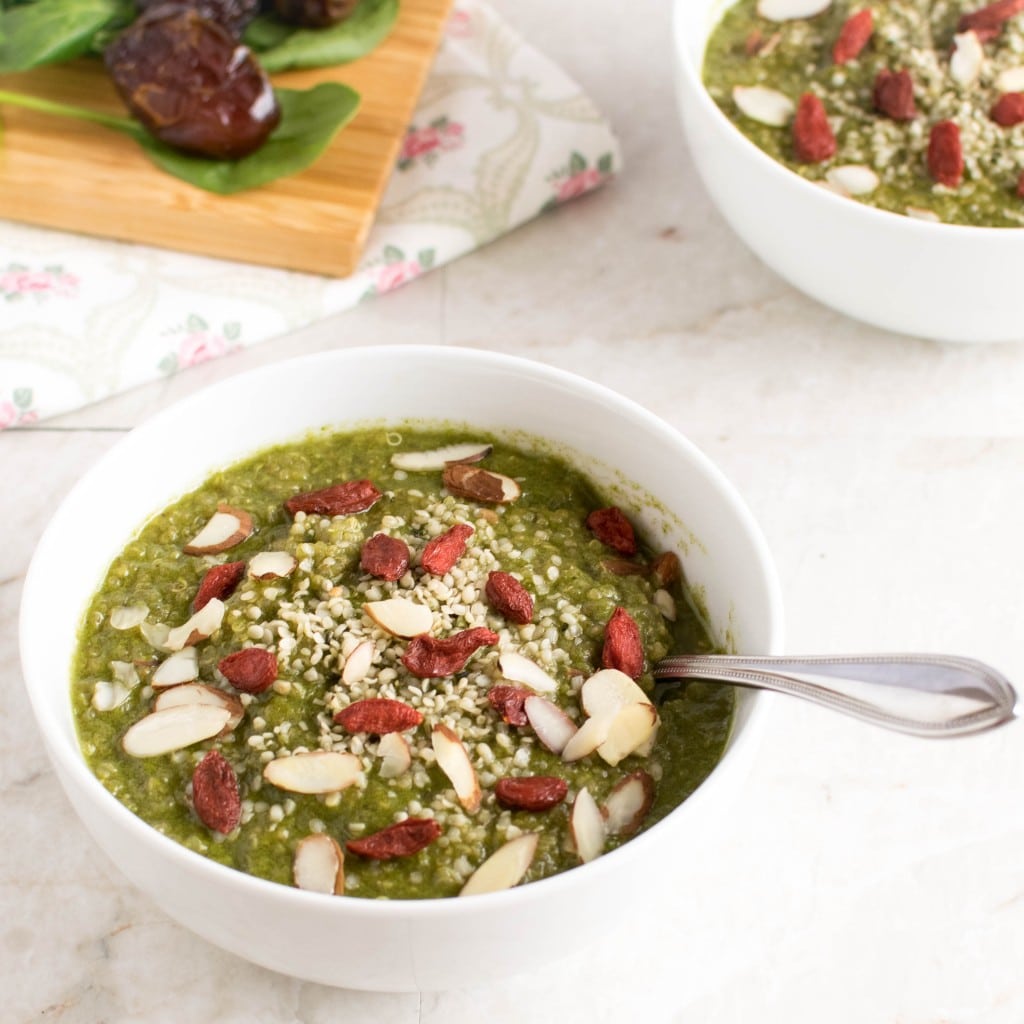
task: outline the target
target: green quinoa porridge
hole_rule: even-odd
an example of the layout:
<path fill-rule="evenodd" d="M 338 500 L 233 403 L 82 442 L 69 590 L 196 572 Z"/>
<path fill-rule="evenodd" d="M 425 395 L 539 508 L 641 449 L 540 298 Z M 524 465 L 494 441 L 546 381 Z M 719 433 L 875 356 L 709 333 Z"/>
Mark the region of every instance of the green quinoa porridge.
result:
<path fill-rule="evenodd" d="M 522 450 L 489 438 L 407 425 L 344 434 L 321 434 L 264 452 L 226 469 L 149 521 L 114 561 L 81 626 L 72 695 L 81 746 L 92 771 L 122 803 L 161 832 L 216 861 L 276 882 L 353 896 L 419 898 L 489 891 L 555 874 L 614 848 L 673 809 L 699 785 L 721 757 L 733 717 L 732 689 L 698 682 L 664 694 L 655 689 L 649 667 L 668 653 L 714 649 L 684 586 L 676 555 L 644 546 L 626 516 L 561 459 L 540 449 Z"/>
<path fill-rule="evenodd" d="M 703 75 L 713 100 L 747 137 L 776 160 L 807 179 L 881 209 L 924 219 L 958 224 L 1009 227 L 1024 226 L 1024 16 L 1024 0 L 1002 0 L 983 8 L 973 0 L 900 0 L 871 4 L 858 0 L 740 0 L 725 13 L 706 47 Z"/>

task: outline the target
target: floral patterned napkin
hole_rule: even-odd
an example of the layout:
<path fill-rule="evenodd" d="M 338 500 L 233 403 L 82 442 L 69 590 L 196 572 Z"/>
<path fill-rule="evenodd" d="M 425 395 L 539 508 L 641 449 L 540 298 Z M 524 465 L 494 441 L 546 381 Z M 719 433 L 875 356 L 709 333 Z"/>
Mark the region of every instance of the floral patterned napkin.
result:
<path fill-rule="evenodd" d="M 342 280 L 252 266 L 34 228 L 0 220 L 0 428 L 27 424 L 98 400 L 131 387 L 301 327 L 394 288 L 484 244 L 551 207 L 597 187 L 620 169 L 619 147 L 606 121 L 567 74 L 529 46 L 481 0 L 458 0 L 360 265 L 355 274 Z"/>

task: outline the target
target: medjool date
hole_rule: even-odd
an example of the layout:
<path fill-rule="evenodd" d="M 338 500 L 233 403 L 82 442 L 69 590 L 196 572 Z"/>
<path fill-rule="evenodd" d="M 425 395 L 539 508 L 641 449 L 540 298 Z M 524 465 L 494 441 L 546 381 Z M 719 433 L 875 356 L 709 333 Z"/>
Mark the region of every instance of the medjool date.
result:
<path fill-rule="evenodd" d="M 338 23 L 350 15 L 358 4 L 358 0 L 274 0 L 274 8 L 278 16 L 286 22 L 312 28 L 325 27 Z"/>
<path fill-rule="evenodd" d="M 222 25 L 239 38 L 248 22 L 258 14 L 260 9 L 259 0 L 173 0 L 176 6 L 195 9 L 201 14 Z M 135 0 L 137 9 L 143 13 L 160 6 L 166 6 L 170 0 Z"/>
<path fill-rule="evenodd" d="M 238 159 L 258 149 L 280 121 L 280 110 L 267 76 L 248 49 L 237 42 L 226 28 L 194 9 L 163 3 L 144 13 L 106 48 L 105 63 L 117 89 L 132 114 L 158 139 L 182 151 L 218 159 Z"/>

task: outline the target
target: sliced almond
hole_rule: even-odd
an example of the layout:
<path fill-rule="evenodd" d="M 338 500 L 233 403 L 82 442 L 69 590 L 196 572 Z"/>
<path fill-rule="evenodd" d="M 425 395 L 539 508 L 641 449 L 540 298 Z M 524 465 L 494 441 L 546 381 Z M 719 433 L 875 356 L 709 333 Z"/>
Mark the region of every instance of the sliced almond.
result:
<path fill-rule="evenodd" d="M 248 575 L 256 579 L 264 580 L 287 577 L 294 571 L 297 565 L 296 559 L 289 553 L 285 551 L 266 551 L 255 554 L 248 564 Z"/>
<path fill-rule="evenodd" d="M 871 168 L 864 165 L 843 165 L 829 169 L 826 176 L 829 183 L 847 195 L 852 196 L 866 195 L 877 189 L 880 183 L 879 177 Z"/>
<path fill-rule="evenodd" d="M 119 683 L 130 690 L 139 684 L 140 678 L 136 666 L 133 662 L 129 662 L 114 660 L 110 664 L 113 680 Z"/>
<path fill-rule="evenodd" d="M 638 830 L 653 804 L 655 793 L 654 779 L 646 772 L 641 770 L 629 775 L 618 783 L 612 790 L 606 800 L 602 809 L 608 835 L 629 836 Z"/>
<path fill-rule="evenodd" d="M 624 673 L 615 669 L 605 669 L 596 673 L 585 681 L 579 694 L 582 706 L 587 715 L 591 717 L 611 719 L 624 707 L 634 704 L 651 704 L 647 695 L 637 683 Z"/>
<path fill-rule="evenodd" d="M 344 894 L 344 854 L 339 844 L 331 837 L 324 834 L 312 834 L 301 840 L 296 848 L 293 863 L 293 878 L 297 887 L 307 891 L 340 895 Z"/>
<path fill-rule="evenodd" d="M 996 80 L 996 88 L 1001 92 L 1017 92 L 1024 91 L 1024 66 L 1018 66 L 1001 71 Z"/>
<path fill-rule="evenodd" d="M 377 752 L 381 759 L 379 774 L 381 778 L 396 778 L 404 774 L 409 768 L 411 764 L 411 753 L 407 742 L 400 732 L 391 732 L 381 737 Z"/>
<path fill-rule="evenodd" d="M 350 652 L 345 661 L 341 676 L 342 682 L 349 685 L 359 682 L 365 678 L 371 667 L 376 645 L 370 639 L 361 642 Z"/>
<path fill-rule="evenodd" d="M 281 789 L 291 792 L 306 794 L 325 794 L 341 791 L 359 781 L 362 770 L 362 763 L 358 757 L 349 753 L 315 751 L 281 757 L 269 762 L 262 771 L 264 779 Z"/>
<path fill-rule="evenodd" d="M 735 86 L 732 93 L 735 104 L 743 115 L 762 124 L 775 127 L 782 127 L 790 123 L 796 111 L 796 107 L 792 100 L 779 91 L 761 86 Z"/>
<path fill-rule="evenodd" d="M 109 616 L 109 621 L 112 628 L 119 630 L 126 630 L 141 625 L 148 617 L 149 609 L 144 603 L 125 607 L 112 609 Z"/>
<path fill-rule="evenodd" d="M 139 628 L 140 632 L 146 641 L 156 650 L 166 652 L 170 649 L 166 646 L 170 631 L 170 627 L 163 623 L 153 623 L 145 621 L 140 624 Z"/>
<path fill-rule="evenodd" d="M 172 629 L 168 632 L 164 645 L 169 651 L 177 651 L 205 640 L 220 628 L 225 612 L 225 606 L 219 599 L 213 598 L 182 625 Z"/>
<path fill-rule="evenodd" d="M 615 766 L 626 757 L 635 752 L 649 740 L 659 724 L 658 716 L 655 708 L 650 703 L 638 703 L 622 708 L 615 717 L 610 726 L 605 741 L 597 748 L 597 752 L 602 759 L 611 766 Z"/>
<path fill-rule="evenodd" d="M 445 486 L 452 494 L 477 501 L 495 504 L 505 504 L 515 500 L 521 495 L 521 488 L 517 481 L 507 476 L 462 463 L 453 463 L 446 466 L 443 473 L 443 481 Z"/>
<path fill-rule="evenodd" d="M 613 718 L 609 716 L 588 718 L 570 738 L 561 752 L 562 760 L 568 763 L 573 762 L 591 754 L 606 741 Z"/>
<path fill-rule="evenodd" d="M 493 854 L 483 862 L 469 878 L 460 892 L 460 896 L 478 895 L 512 888 L 521 881 L 531 864 L 535 854 L 539 837 L 538 833 L 525 833 L 506 842 Z"/>
<path fill-rule="evenodd" d="M 184 553 L 191 555 L 216 554 L 234 547 L 252 534 L 254 525 L 251 516 L 244 510 L 227 505 L 221 504 L 211 518 L 195 537 L 183 547 Z"/>
<path fill-rule="evenodd" d="M 102 680 L 95 683 L 91 704 L 94 709 L 100 712 L 106 712 L 114 709 L 124 703 L 130 693 L 129 689 L 120 683 Z"/>
<path fill-rule="evenodd" d="M 402 452 L 394 454 L 391 458 L 391 464 L 396 468 L 414 472 L 443 470 L 449 463 L 475 463 L 480 461 L 491 453 L 492 445 L 476 442 L 467 442 L 442 447 L 437 449 L 417 452 Z"/>
<path fill-rule="evenodd" d="M 156 689 L 176 686 L 193 681 L 199 677 L 198 658 L 197 653 L 194 647 L 189 647 L 172 654 L 161 663 L 153 673 L 150 679 L 150 684 Z"/>
<path fill-rule="evenodd" d="M 587 863 L 603 853 L 606 836 L 604 819 L 595 801 L 587 789 L 583 788 L 577 793 L 569 817 L 569 831 L 574 846 L 582 862 Z"/>
<path fill-rule="evenodd" d="M 665 619 L 671 622 L 675 622 L 677 617 L 677 610 L 675 600 L 667 590 L 663 589 L 658 589 L 653 596 L 653 602 Z"/>
<path fill-rule="evenodd" d="M 962 85 L 970 85 L 976 81 L 980 75 L 985 59 L 984 49 L 976 32 L 974 30 L 954 35 L 954 48 L 950 61 L 950 72 L 952 79 Z"/>
<path fill-rule="evenodd" d="M 511 682 L 520 683 L 537 693 L 553 693 L 557 691 L 558 684 L 547 672 L 533 661 L 518 653 L 504 650 L 498 657 L 498 665 L 503 677 Z"/>
<path fill-rule="evenodd" d="M 531 696 L 524 701 L 524 710 L 531 725 L 542 744 L 550 751 L 560 755 L 569 741 L 577 731 L 577 726 L 560 707 L 539 696 Z"/>
<path fill-rule="evenodd" d="M 168 708 L 194 704 L 205 704 L 225 709 L 231 714 L 221 733 L 226 734 L 234 729 L 244 716 L 244 708 L 239 698 L 216 688 L 196 683 L 187 683 L 161 691 L 154 702 L 154 710 L 161 711 Z"/>
<path fill-rule="evenodd" d="M 459 737 L 447 725 L 439 724 L 434 726 L 431 738 L 438 765 L 449 779 L 463 808 L 471 813 L 479 809 L 481 798 L 481 791 L 477 775 L 464 745 Z"/>
<path fill-rule="evenodd" d="M 207 704 L 187 704 L 154 712 L 129 727 L 122 740 L 122 745 L 125 752 L 134 757 L 152 757 L 178 750 L 215 736 L 222 731 L 231 716 L 225 708 Z"/>
<path fill-rule="evenodd" d="M 429 632 L 433 625 L 433 614 L 428 607 L 404 598 L 393 598 L 380 601 L 363 603 L 363 610 L 378 626 L 390 634 L 403 638 L 410 638 Z"/>
<path fill-rule="evenodd" d="M 938 223 L 942 221 L 939 215 L 930 210 L 923 208 L 908 206 L 906 209 L 907 216 L 913 219 L 924 221 Z"/>
<path fill-rule="evenodd" d="M 758 0 L 757 13 L 762 17 L 769 20 L 778 22 L 801 19 L 812 18 L 828 9 L 831 5 L 831 0 Z"/>

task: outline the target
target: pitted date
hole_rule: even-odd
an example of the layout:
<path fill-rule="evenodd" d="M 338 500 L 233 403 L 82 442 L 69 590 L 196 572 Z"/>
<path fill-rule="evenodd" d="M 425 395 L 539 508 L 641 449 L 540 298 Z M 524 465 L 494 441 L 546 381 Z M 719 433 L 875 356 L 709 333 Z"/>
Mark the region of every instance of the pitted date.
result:
<path fill-rule="evenodd" d="M 280 120 L 280 111 L 269 80 L 248 49 L 240 45 L 226 28 L 195 10 L 164 3 L 143 14 L 108 46 L 104 60 L 116 87 L 131 112 L 153 136 L 176 149 L 216 159 L 239 159 L 261 147 Z"/>
<path fill-rule="evenodd" d="M 260 12 L 260 0 L 135 0 L 136 7 L 141 14 L 159 7 L 170 4 L 177 7 L 194 9 L 204 16 L 222 25 L 230 31 L 236 38 L 240 38 L 247 24 Z"/>
<path fill-rule="evenodd" d="M 358 4 L 358 0 L 274 0 L 274 10 L 281 19 L 289 23 L 313 28 L 326 27 L 337 23 L 348 17 Z"/>

